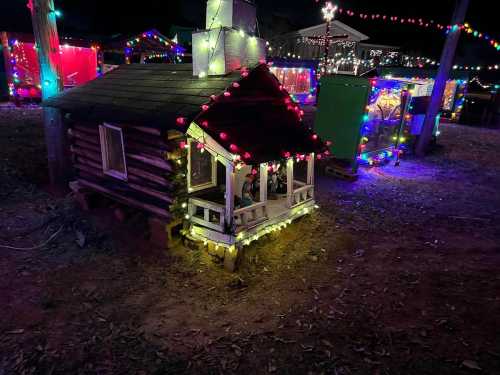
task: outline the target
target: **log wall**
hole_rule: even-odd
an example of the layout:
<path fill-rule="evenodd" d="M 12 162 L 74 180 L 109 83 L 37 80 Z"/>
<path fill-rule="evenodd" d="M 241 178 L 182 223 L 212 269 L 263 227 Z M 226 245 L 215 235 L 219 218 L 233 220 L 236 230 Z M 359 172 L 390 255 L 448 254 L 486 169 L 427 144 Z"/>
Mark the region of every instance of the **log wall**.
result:
<path fill-rule="evenodd" d="M 75 169 L 78 182 L 83 186 L 107 196 L 112 199 L 135 208 L 140 209 L 163 219 L 172 219 L 168 208 L 174 200 L 173 185 L 172 181 L 174 169 L 167 157 L 168 153 L 176 150 L 176 144 L 165 139 L 159 130 L 136 126 L 112 124 L 121 128 L 123 133 L 126 163 L 128 178 L 126 182 L 103 173 L 102 158 L 99 131 L 99 124 L 79 122 L 71 125 L 68 131 L 73 164 Z"/>

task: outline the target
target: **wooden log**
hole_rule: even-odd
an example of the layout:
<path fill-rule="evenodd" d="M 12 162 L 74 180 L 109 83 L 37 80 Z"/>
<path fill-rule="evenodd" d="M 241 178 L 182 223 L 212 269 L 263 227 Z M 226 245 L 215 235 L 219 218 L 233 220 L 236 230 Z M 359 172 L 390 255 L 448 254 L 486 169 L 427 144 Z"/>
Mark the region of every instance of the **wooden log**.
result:
<path fill-rule="evenodd" d="M 127 167 L 127 172 L 128 176 L 136 181 L 141 182 L 142 179 L 146 180 L 167 188 L 172 188 L 172 184 L 164 178 L 139 170 L 141 169 Z M 77 160 L 82 162 L 93 167 L 98 170 L 102 171 L 102 164 L 101 160 L 97 160 L 97 158 L 93 158 L 94 155 L 90 154 L 90 158 L 88 153 L 82 150 L 78 149 L 74 149 L 75 153 L 77 156 Z"/>
<path fill-rule="evenodd" d="M 152 189 L 152 191 L 156 191 L 159 193 L 166 194 L 173 189 L 173 184 L 166 180 L 162 181 L 151 181 L 133 173 L 132 174 L 129 168 L 128 173 L 128 179 L 129 183 L 140 186 L 144 186 L 148 189 Z M 89 171 L 87 168 L 91 168 L 94 172 L 93 174 L 98 177 L 110 179 L 111 178 L 104 173 L 102 169 L 102 165 L 84 157 L 78 156 L 75 161 L 75 168 L 81 170 Z M 81 164 L 86 167 L 85 169 L 80 168 Z M 156 194 L 150 194 L 153 196 Z M 131 185 L 132 189 L 134 187 Z"/>
<path fill-rule="evenodd" d="M 148 153 L 148 154 L 162 158 L 166 157 L 163 153 L 173 150 L 175 146 L 167 144 L 161 140 L 161 138 L 156 138 L 137 133 L 131 133 L 127 131 L 124 131 L 124 137 L 125 149 L 139 150 L 139 151 Z M 80 139 L 90 143 L 94 143 L 100 146 L 100 137 L 97 130 L 89 131 L 89 128 L 81 126 L 76 126 L 68 131 L 68 135 L 73 138 Z"/>
<path fill-rule="evenodd" d="M 127 138 L 148 146 L 153 147 L 159 148 L 163 150 L 170 150 L 176 145 L 172 145 L 164 141 L 163 138 L 142 133 L 138 132 L 133 129 L 126 128 L 123 129 L 125 137 Z"/>
<path fill-rule="evenodd" d="M 73 139 L 78 139 L 86 141 L 86 142 L 94 144 L 100 147 L 100 139 L 98 134 L 94 135 L 90 134 L 74 129 L 69 129 L 68 132 L 69 137 Z"/>
<path fill-rule="evenodd" d="M 86 133 L 90 135 L 94 135 L 98 137 L 99 137 L 99 129 L 97 124 L 88 124 L 84 125 L 79 123 L 72 125 L 72 129 L 81 132 Z"/>
<path fill-rule="evenodd" d="M 155 183 L 159 185 L 163 186 L 169 189 L 173 189 L 173 184 L 165 178 L 134 167 L 127 166 L 127 170 L 130 175 L 134 175 L 136 176 Z"/>
<path fill-rule="evenodd" d="M 84 157 L 96 162 L 101 163 L 101 168 L 102 166 L 102 158 L 101 154 L 84 148 L 75 146 L 74 145 L 70 147 L 70 152 L 78 156 Z"/>
<path fill-rule="evenodd" d="M 157 129 L 151 129 L 144 127 L 133 126 L 121 124 L 113 124 L 113 126 L 120 128 L 124 132 L 134 133 L 139 135 L 143 137 L 143 139 L 153 141 L 159 139 L 161 140 L 161 132 Z M 86 133 L 99 135 L 99 123 L 86 123 L 80 122 L 73 126 L 74 129 Z"/>
<path fill-rule="evenodd" d="M 125 156 L 133 160 L 139 161 L 145 164 L 153 166 L 166 171 L 171 172 L 173 171 L 171 164 L 162 159 L 158 158 L 151 157 L 146 155 L 138 154 L 133 154 L 129 153 Z"/>
<path fill-rule="evenodd" d="M 139 184 L 141 181 L 136 178 L 131 176 L 130 180 L 122 183 L 129 187 L 133 190 L 155 198 L 165 202 L 169 205 L 173 203 L 173 200 L 167 193 L 159 191 L 153 189 Z M 84 160 L 79 160 L 79 163 L 75 163 L 75 168 L 82 171 L 89 173 L 97 177 L 102 178 L 110 178 L 100 170 L 94 163 Z"/>
<path fill-rule="evenodd" d="M 85 141 L 78 139 L 74 139 L 72 143 L 72 146 L 79 147 L 86 150 L 91 151 L 99 155 L 102 155 L 100 147 L 96 146 L 95 144 L 89 143 Z"/>
<path fill-rule="evenodd" d="M 114 124 L 112 125 L 119 128 L 125 133 L 136 135 L 137 138 L 142 140 L 147 143 L 155 144 L 159 144 L 161 140 L 161 136 L 159 132 L 157 134 L 153 134 L 139 131 L 137 128 L 119 124 Z M 73 125 L 73 129 L 76 131 L 81 132 L 99 137 L 99 124 L 85 124 L 87 125 L 81 123 Z"/>
<path fill-rule="evenodd" d="M 134 141 L 130 139 L 125 139 L 125 153 L 141 153 L 162 159 L 166 159 L 166 155 L 167 151 L 163 150 L 158 147 L 152 147 L 141 144 Z"/>
<path fill-rule="evenodd" d="M 161 137 L 161 132 L 159 129 L 146 127 L 140 126 L 131 126 L 129 127 L 140 132 L 156 136 Z"/>
<path fill-rule="evenodd" d="M 81 177 L 78 178 L 78 182 L 83 185 L 110 197 L 120 202 L 133 207 L 152 213 L 160 217 L 170 220 L 172 216 L 167 210 L 159 208 L 150 204 L 144 203 L 132 198 L 128 197 L 104 187 L 89 181 Z"/>
<path fill-rule="evenodd" d="M 138 176 L 167 187 L 172 188 L 172 184 L 168 181 L 167 177 L 171 173 L 166 173 L 164 169 L 158 169 L 157 167 L 143 164 L 141 161 L 135 161 L 127 157 L 129 155 L 126 155 L 126 159 L 128 173 Z M 82 142 L 76 142 L 71 146 L 70 151 L 75 155 L 87 158 L 99 163 L 102 165 L 102 155 L 99 148 L 89 147 Z"/>

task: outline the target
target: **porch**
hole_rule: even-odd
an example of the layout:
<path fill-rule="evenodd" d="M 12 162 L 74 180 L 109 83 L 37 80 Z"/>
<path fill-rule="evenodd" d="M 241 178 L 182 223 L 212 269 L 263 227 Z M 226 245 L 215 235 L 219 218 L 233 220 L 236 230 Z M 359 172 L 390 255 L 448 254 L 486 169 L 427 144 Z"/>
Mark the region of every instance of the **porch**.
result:
<path fill-rule="evenodd" d="M 225 194 L 220 194 L 210 199 L 202 195 L 190 198 L 188 202 L 188 216 L 191 224 L 190 229 L 191 236 L 201 241 L 215 243 L 220 246 L 241 248 L 264 235 L 287 226 L 294 220 L 311 212 L 315 208 L 314 193 L 314 155 L 308 155 L 306 165 L 305 182 L 294 178 L 294 167 L 296 163 L 293 159 L 289 159 L 286 164 L 286 189 L 282 194 L 268 193 L 270 163 L 265 163 L 260 165 L 259 179 L 260 183 L 257 200 L 252 205 L 244 207 L 235 205 L 236 201 L 241 201 L 241 187 L 248 170 L 235 171 L 232 164 L 226 167 L 226 184 L 224 188 Z"/>

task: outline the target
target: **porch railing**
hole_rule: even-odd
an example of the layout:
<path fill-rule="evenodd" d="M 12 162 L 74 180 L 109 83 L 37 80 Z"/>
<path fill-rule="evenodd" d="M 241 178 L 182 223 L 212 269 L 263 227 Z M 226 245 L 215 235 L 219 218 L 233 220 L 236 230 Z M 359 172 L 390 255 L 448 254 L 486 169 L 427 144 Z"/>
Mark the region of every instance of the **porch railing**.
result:
<path fill-rule="evenodd" d="M 305 185 L 293 191 L 292 196 L 292 206 L 295 206 L 306 202 L 312 199 L 314 199 L 314 185 Z"/>
<path fill-rule="evenodd" d="M 237 227 L 251 227 L 259 224 L 267 220 L 268 220 L 267 202 L 260 202 L 262 203 L 257 203 L 250 206 L 238 209 L 234 211 L 234 215 L 235 221 Z"/>
<path fill-rule="evenodd" d="M 224 232 L 225 222 L 225 207 L 221 205 L 211 202 L 202 200 L 197 198 L 190 198 L 188 205 L 188 210 L 191 222 L 207 228 L 215 230 L 222 233 Z M 202 210 L 203 215 L 199 214 Z"/>

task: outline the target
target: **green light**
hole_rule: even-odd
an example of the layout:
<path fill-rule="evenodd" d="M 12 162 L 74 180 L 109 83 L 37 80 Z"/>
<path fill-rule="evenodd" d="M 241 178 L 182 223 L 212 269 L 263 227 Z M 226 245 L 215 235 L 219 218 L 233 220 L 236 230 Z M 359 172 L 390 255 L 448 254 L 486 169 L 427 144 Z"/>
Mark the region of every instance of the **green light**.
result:
<path fill-rule="evenodd" d="M 54 13 L 56 16 L 57 17 L 59 18 L 62 17 L 62 12 L 59 10 L 55 10 Z"/>
<path fill-rule="evenodd" d="M 367 114 L 363 116 L 363 122 L 367 122 L 369 119 L 369 115 Z"/>

